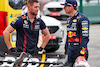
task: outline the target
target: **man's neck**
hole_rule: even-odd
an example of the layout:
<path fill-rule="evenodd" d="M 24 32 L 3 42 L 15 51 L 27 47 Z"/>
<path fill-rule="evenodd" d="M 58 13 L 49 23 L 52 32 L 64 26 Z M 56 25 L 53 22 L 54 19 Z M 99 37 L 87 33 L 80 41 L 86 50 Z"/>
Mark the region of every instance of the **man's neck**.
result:
<path fill-rule="evenodd" d="M 72 17 L 76 14 L 77 10 L 75 10 L 71 12 L 70 16 Z"/>
<path fill-rule="evenodd" d="M 35 15 L 30 14 L 32 13 L 27 12 L 30 22 L 33 23 L 34 19 L 35 19 Z"/>

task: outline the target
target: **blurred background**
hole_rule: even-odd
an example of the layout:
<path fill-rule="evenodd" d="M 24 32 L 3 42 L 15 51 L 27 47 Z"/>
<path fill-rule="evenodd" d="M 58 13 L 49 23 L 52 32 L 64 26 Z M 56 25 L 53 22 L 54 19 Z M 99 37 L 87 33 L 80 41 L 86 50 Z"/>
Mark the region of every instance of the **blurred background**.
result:
<path fill-rule="evenodd" d="M 100 0 L 77 0 L 78 3 L 78 9 L 81 13 L 85 14 L 89 18 L 90 21 L 90 23 L 99 23 L 100 22 Z M 64 3 L 65 2 L 65 0 L 39 0 L 40 3 L 40 10 L 43 11 L 43 15 L 48 15 L 48 14 L 46 14 L 46 12 L 49 12 L 50 13 L 50 12 L 60 12 L 63 11 L 63 6 L 60 5 L 60 3 Z M 58 1 L 58 4 L 57 4 Z M 52 4 L 52 5 L 51 4 Z M 46 9 L 47 8 L 47 9 Z M 47 10 L 48 10 L 48 11 Z M 45 12 L 45 13 L 44 13 Z M 50 16 L 50 15 L 49 15 Z"/>

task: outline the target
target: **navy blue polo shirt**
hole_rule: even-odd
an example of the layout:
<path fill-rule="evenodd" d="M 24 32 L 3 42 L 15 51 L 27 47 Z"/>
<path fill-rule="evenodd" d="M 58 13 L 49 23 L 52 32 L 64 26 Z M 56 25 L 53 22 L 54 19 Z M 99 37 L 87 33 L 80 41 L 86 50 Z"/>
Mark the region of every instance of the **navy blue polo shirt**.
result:
<path fill-rule="evenodd" d="M 18 17 L 11 22 L 13 23 L 10 24 L 15 30 L 16 28 L 17 36 L 16 40 L 17 38 L 16 43 L 16 47 L 22 47 L 24 53 L 25 52 L 29 53 L 33 55 L 35 54 L 38 41 L 39 33 L 39 29 L 41 29 L 42 30 L 46 28 L 46 26 L 44 22 L 39 18 L 34 17 L 36 18 L 35 19 L 32 24 L 31 22 L 30 22 L 28 17 L 26 13 L 25 15 L 23 15 L 19 17 Z"/>

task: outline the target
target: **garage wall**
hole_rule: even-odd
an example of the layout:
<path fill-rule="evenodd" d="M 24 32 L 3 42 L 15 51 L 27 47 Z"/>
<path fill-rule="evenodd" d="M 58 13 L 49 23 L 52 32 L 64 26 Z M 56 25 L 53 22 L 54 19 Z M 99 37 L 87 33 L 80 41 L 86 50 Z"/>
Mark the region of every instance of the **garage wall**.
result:
<path fill-rule="evenodd" d="M 83 6 L 83 14 L 85 14 L 89 19 L 91 24 L 92 23 L 100 23 L 100 5 L 92 5 L 90 6 Z"/>

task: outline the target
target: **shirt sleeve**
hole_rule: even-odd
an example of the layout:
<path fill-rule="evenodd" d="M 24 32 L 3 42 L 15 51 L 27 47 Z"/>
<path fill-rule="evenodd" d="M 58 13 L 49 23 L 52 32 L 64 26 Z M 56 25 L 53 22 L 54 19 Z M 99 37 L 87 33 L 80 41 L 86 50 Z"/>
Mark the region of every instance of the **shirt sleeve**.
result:
<path fill-rule="evenodd" d="M 21 26 L 22 22 L 22 21 L 21 17 L 18 17 L 12 21 L 10 25 L 15 29 L 19 28 Z"/>
<path fill-rule="evenodd" d="M 46 26 L 43 20 L 41 19 L 39 19 L 40 23 L 40 29 L 42 30 L 46 28 Z"/>
<path fill-rule="evenodd" d="M 89 22 L 88 18 L 84 17 L 85 18 L 82 18 L 80 22 L 81 23 L 80 27 L 81 25 L 81 29 L 80 34 L 81 34 L 80 39 L 80 45 L 81 51 L 80 49 L 80 54 L 84 55 L 87 49 L 87 45 L 89 41 Z"/>

